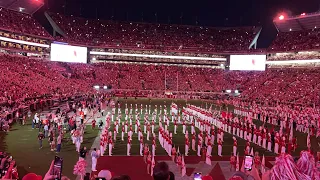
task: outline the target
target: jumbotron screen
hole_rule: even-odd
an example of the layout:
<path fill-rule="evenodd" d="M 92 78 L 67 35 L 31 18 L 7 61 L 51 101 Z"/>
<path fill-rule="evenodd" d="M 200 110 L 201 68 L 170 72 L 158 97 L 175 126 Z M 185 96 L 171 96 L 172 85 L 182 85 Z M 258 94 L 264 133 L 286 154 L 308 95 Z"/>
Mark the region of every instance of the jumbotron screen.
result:
<path fill-rule="evenodd" d="M 80 63 L 87 63 L 87 47 L 74 46 L 62 44 L 52 43 L 51 46 L 51 61 L 69 62 Z"/>
<path fill-rule="evenodd" d="M 265 71 L 266 65 L 266 55 L 230 55 L 230 70 L 238 70 L 255 71 Z"/>

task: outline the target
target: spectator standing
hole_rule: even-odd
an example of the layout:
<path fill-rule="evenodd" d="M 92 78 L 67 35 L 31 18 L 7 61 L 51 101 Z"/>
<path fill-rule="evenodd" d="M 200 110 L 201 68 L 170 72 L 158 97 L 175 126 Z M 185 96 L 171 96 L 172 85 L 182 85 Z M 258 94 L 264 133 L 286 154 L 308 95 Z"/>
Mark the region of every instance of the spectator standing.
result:
<path fill-rule="evenodd" d="M 45 123 L 44 128 L 44 136 L 47 137 L 48 137 L 49 128 L 47 123 L 46 125 Z"/>
<path fill-rule="evenodd" d="M 32 120 L 32 128 L 33 130 L 36 124 L 36 121 L 35 116 Z"/>
<path fill-rule="evenodd" d="M 93 172 L 98 171 L 96 169 L 97 159 L 99 156 L 96 149 L 95 147 L 91 153 L 92 161 L 92 171 L 95 171 Z"/>
<path fill-rule="evenodd" d="M 27 116 L 30 120 L 31 116 L 31 111 L 29 110 L 27 114 Z"/>
<path fill-rule="evenodd" d="M 22 125 L 25 125 L 26 121 L 26 116 L 24 114 L 22 120 Z"/>
<path fill-rule="evenodd" d="M 39 146 L 39 149 L 42 149 L 43 145 L 42 142 L 45 137 L 44 138 L 43 132 L 39 132 L 38 139 L 40 148 Z"/>
<path fill-rule="evenodd" d="M 62 135 L 60 134 L 57 138 L 57 146 L 56 151 L 58 154 L 61 150 L 61 149 Z"/>
<path fill-rule="evenodd" d="M 84 147 L 82 148 L 81 149 L 79 155 L 79 161 L 81 159 L 85 160 L 87 153 L 87 149 L 88 148 Z"/>
<path fill-rule="evenodd" d="M 56 139 L 54 136 L 53 139 L 50 144 L 51 148 L 51 151 L 55 151 L 56 147 Z"/>
<path fill-rule="evenodd" d="M 38 129 L 39 121 L 39 116 L 37 112 L 34 116 L 35 124 Z"/>

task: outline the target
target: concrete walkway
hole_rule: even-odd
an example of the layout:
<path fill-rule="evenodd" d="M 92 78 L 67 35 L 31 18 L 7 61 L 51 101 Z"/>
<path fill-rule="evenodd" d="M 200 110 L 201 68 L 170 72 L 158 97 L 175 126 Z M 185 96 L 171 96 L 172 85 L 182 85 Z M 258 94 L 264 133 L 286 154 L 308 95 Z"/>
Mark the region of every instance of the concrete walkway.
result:
<path fill-rule="evenodd" d="M 92 146 L 90 148 L 88 153 L 86 157 L 87 166 L 86 169 L 86 173 L 91 173 L 92 164 L 92 160 L 91 153 L 94 148 L 95 148 L 99 149 L 100 145 L 100 136 L 101 132 L 100 130 L 97 136 L 92 144 Z M 105 126 L 106 113 L 107 115 L 109 111 L 111 114 L 111 109 L 107 107 L 104 111 L 104 116 L 102 116 L 98 118 L 97 115 L 98 117 L 98 111 L 95 115 L 94 113 L 94 118 L 96 119 L 97 123 L 101 121 L 99 120 L 103 120 Z M 76 180 L 80 180 L 82 178 L 79 176 L 77 176 Z M 91 122 L 90 120 L 89 124 Z M 91 119 L 90 117 L 89 119 Z"/>

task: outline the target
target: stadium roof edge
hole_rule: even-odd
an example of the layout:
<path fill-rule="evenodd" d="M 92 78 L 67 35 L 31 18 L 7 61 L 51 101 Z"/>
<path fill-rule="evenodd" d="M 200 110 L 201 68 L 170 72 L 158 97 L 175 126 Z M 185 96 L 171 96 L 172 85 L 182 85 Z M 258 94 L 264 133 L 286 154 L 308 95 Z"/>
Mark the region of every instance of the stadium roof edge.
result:
<path fill-rule="evenodd" d="M 296 16 L 289 17 L 282 19 L 274 19 L 273 22 L 279 33 L 280 32 L 285 32 L 296 31 L 307 30 L 316 28 L 320 28 L 320 12 L 317 12 L 308 14 L 303 14 Z"/>
<path fill-rule="evenodd" d="M 0 7 L 14 11 L 27 14 L 32 15 L 37 11 L 44 5 L 44 1 L 42 0 L 36 0 L 32 1 L 28 0 L 0 0 Z"/>
<path fill-rule="evenodd" d="M 277 18 L 276 18 L 272 21 L 280 21 L 289 20 L 301 18 L 306 18 L 316 16 L 320 16 L 320 10 L 319 12 L 315 12 L 306 14 L 297 15 L 285 18 L 286 19 L 281 20 Z"/>

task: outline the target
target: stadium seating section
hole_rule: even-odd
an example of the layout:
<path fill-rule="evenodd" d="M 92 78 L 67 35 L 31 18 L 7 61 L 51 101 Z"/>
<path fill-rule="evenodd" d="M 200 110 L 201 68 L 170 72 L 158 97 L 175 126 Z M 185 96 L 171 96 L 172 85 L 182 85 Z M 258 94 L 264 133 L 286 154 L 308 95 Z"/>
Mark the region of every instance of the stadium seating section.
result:
<path fill-rule="evenodd" d="M 213 28 L 189 26 L 173 25 L 148 24 L 144 23 L 119 23 L 111 21 L 97 20 L 92 20 L 70 16 L 68 17 L 57 14 L 51 13 L 51 16 L 57 24 L 67 35 L 65 38 L 61 38 L 61 40 L 77 43 L 91 45 L 122 47 L 129 47 L 149 49 L 161 48 L 167 50 L 182 50 L 212 52 L 243 50 L 248 50 L 250 44 L 259 28 L 253 27 L 229 28 Z"/>
<path fill-rule="evenodd" d="M 32 17 L 23 13 L 16 12 L 8 9 L 0 8 L 0 29 L 7 30 L 18 33 L 24 33 L 22 34 L 37 36 L 45 38 L 51 38 L 51 35 L 45 30 L 43 26 L 42 26 Z"/>
<path fill-rule="evenodd" d="M 221 92 L 227 89 L 233 90 L 238 89 L 242 91 L 242 96 L 252 99 L 257 99 L 262 100 L 266 98 L 286 102 L 299 102 L 303 103 L 318 102 L 319 96 L 316 92 L 320 91 L 319 80 L 319 70 L 315 69 L 269 69 L 264 72 L 250 72 L 226 71 L 219 69 L 191 67 L 177 66 L 153 65 L 114 63 L 82 64 L 52 62 L 22 57 L 5 55 L 0 55 L 1 73 L 0 80 L 2 85 L 1 94 L 2 101 L 23 99 L 27 97 L 34 97 L 38 95 L 51 94 L 66 94 L 71 95 L 83 92 L 93 92 L 93 85 L 108 85 L 115 89 L 144 90 L 168 90 L 186 92 L 186 91 L 203 92 L 207 91 L 216 92 Z"/>
<path fill-rule="evenodd" d="M 310 68 L 290 69 L 269 69 L 265 72 L 239 72 L 200 67 L 182 66 L 173 66 L 149 64 L 115 63 L 81 64 L 75 64 L 61 63 L 10 55 L 0 55 L 1 73 L 0 79 L 2 86 L 0 94 L 2 102 L 14 101 L 22 103 L 25 98 L 48 94 L 55 94 L 72 95 L 83 92 L 93 92 L 93 85 L 109 85 L 114 89 L 127 90 L 167 90 L 185 92 L 189 91 L 198 92 L 222 92 L 227 89 L 233 90 L 238 89 L 242 91 L 241 97 L 262 100 L 266 98 L 278 101 L 306 103 L 318 102 L 320 96 L 316 93 L 319 89 L 318 70 Z M 214 28 L 136 23 L 118 23 L 110 21 L 94 20 L 85 19 L 71 16 L 67 17 L 58 14 L 50 13 L 55 22 L 66 32 L 67 36 L 59 39 L 75 43 L 104 46 L 105 47 L 113 46 L 116 48 L 102 49 L 94 49 L 98 51 L 145 54 L 208 57 L 226 57 L 219 55 L 212 55 L 208 52 L 235 51 L 247 50 L 256 33 L 258 28 L 254 27 L 229 28 L 223 29 Z M 0 8 L 0 32 L 1 36 L 45 44 L 50 42 L 42 39 L 52 38 L 34 18 L 24 14 Z M 293 51 L 315 49 L 319 48 L 319 29 L 284 33 L 280 32 L 270 48 L 273 51 Z M 267 60 L 293 60 L 316 59 L 320 57 L 319 52 L 315 51 L 308 53 L 285 53 L 269 56 Z M 145 58 L 136 58 L 136 60 L 156 60 Z M 106 56 L 110 59 L 119 59 L 119 57 Z M 2 46 L 8 46 L 1 41 Z M 179 53 L 173 52 L 180 49 Z M 194 53 L 199 50 L 202 53 Z"/>
<path fill-rule="evenodd" d="M 269 49 L 269 50 L 274 51 L 280 51 L 278 52 L 285 51 L 295 51 L 310 50 L 319 49 L 320 47 L 320 28 L 313 28 L 315 29 L 301 31 L 283 32 L 278 33 L 277 37 L 276 38 L 273 42 Z"/>

